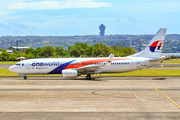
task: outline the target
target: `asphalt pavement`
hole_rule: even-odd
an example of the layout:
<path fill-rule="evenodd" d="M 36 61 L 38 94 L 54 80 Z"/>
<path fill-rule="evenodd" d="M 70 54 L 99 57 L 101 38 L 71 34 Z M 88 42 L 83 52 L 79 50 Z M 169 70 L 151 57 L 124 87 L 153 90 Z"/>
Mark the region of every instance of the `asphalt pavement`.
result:
<path fill-rule="evenodd" d="M 21 77 L 0 77 L 0 119 L 5 120 L 11 120 L 9 119 L 18 120 L 93 120 L 126 119 L 131 120 L 138 119 L 149 119 L 153 120 L 156 119 L 160 120 L 169 119 L 179 120 L 180 116 L 180 77 L 100 77 L 96 77 L 91 80 L 87 80 L 83 77 L 81 77 L 70 79 L 65 79 L 61 77 L 28 77 L 28 80 L 25 80 Z"/>

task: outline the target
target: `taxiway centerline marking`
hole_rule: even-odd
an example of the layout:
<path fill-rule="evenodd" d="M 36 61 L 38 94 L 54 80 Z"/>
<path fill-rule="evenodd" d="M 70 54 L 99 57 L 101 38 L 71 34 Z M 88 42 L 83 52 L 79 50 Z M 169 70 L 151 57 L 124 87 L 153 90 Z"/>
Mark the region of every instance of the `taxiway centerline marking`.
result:
<path fill-rule="evenodd" d="M 48 88 L 47 86 L 46 88 L 45 88 L 42 90 L 35 93 L 30 96 L 32 96 L 36 95 L 41 92 Z"/>
<path fill-rule="evenodd" d="M 173 100 L 168 96 L 160 91 L 155 87 L 154 88 L 155 90 L 160 93 L 166 97 L 172 102 L 179 108 L 180 108 L 180 106 Z"/>
<path fill-rule="evenodd" d="M 7 114 L 5 112 L 2 114 L 0 114 L 0 117 L 5 114 Z"/>

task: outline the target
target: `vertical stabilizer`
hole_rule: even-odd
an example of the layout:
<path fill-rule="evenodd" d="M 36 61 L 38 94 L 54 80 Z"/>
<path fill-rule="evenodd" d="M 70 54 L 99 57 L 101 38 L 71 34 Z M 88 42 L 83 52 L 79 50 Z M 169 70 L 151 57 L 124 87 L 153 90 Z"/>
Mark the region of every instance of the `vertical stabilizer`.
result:
<path fill-rule="evenodd" d="M 151 40 L 147 47 L 145 49 L 139 53 L 131 56 L 129 57 L 160 57 L 161 55 L 164 41 L 167 29 L 168 28 L 161 28 Z"/>

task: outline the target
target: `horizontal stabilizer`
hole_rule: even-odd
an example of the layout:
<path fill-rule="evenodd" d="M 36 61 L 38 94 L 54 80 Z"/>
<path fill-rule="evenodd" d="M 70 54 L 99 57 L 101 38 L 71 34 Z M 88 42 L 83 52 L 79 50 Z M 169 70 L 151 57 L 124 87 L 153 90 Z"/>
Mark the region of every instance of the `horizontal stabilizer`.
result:
<path fill-rule="evenodd" d="M 149 61 L 151 62 L 154 62 L 161 61 L 167 58 L 169 58 L 169 56 L 164 56 L 157 59 L 153 59 Z"/>

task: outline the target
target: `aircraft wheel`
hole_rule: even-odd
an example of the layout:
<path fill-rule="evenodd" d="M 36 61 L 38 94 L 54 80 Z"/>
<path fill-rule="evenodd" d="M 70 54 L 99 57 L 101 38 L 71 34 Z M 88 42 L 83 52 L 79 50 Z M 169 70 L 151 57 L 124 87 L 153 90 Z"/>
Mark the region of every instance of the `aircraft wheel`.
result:
<path fill-rule="evenodd" d="M 91 80 L 91 75 L 89 73 L 86 77 L 87 80 Z"/>
<path fill-rule="evenodd" d="M 27 76 L 24 76 L 24 80 L 28 79 L 27 78 Z"/>

